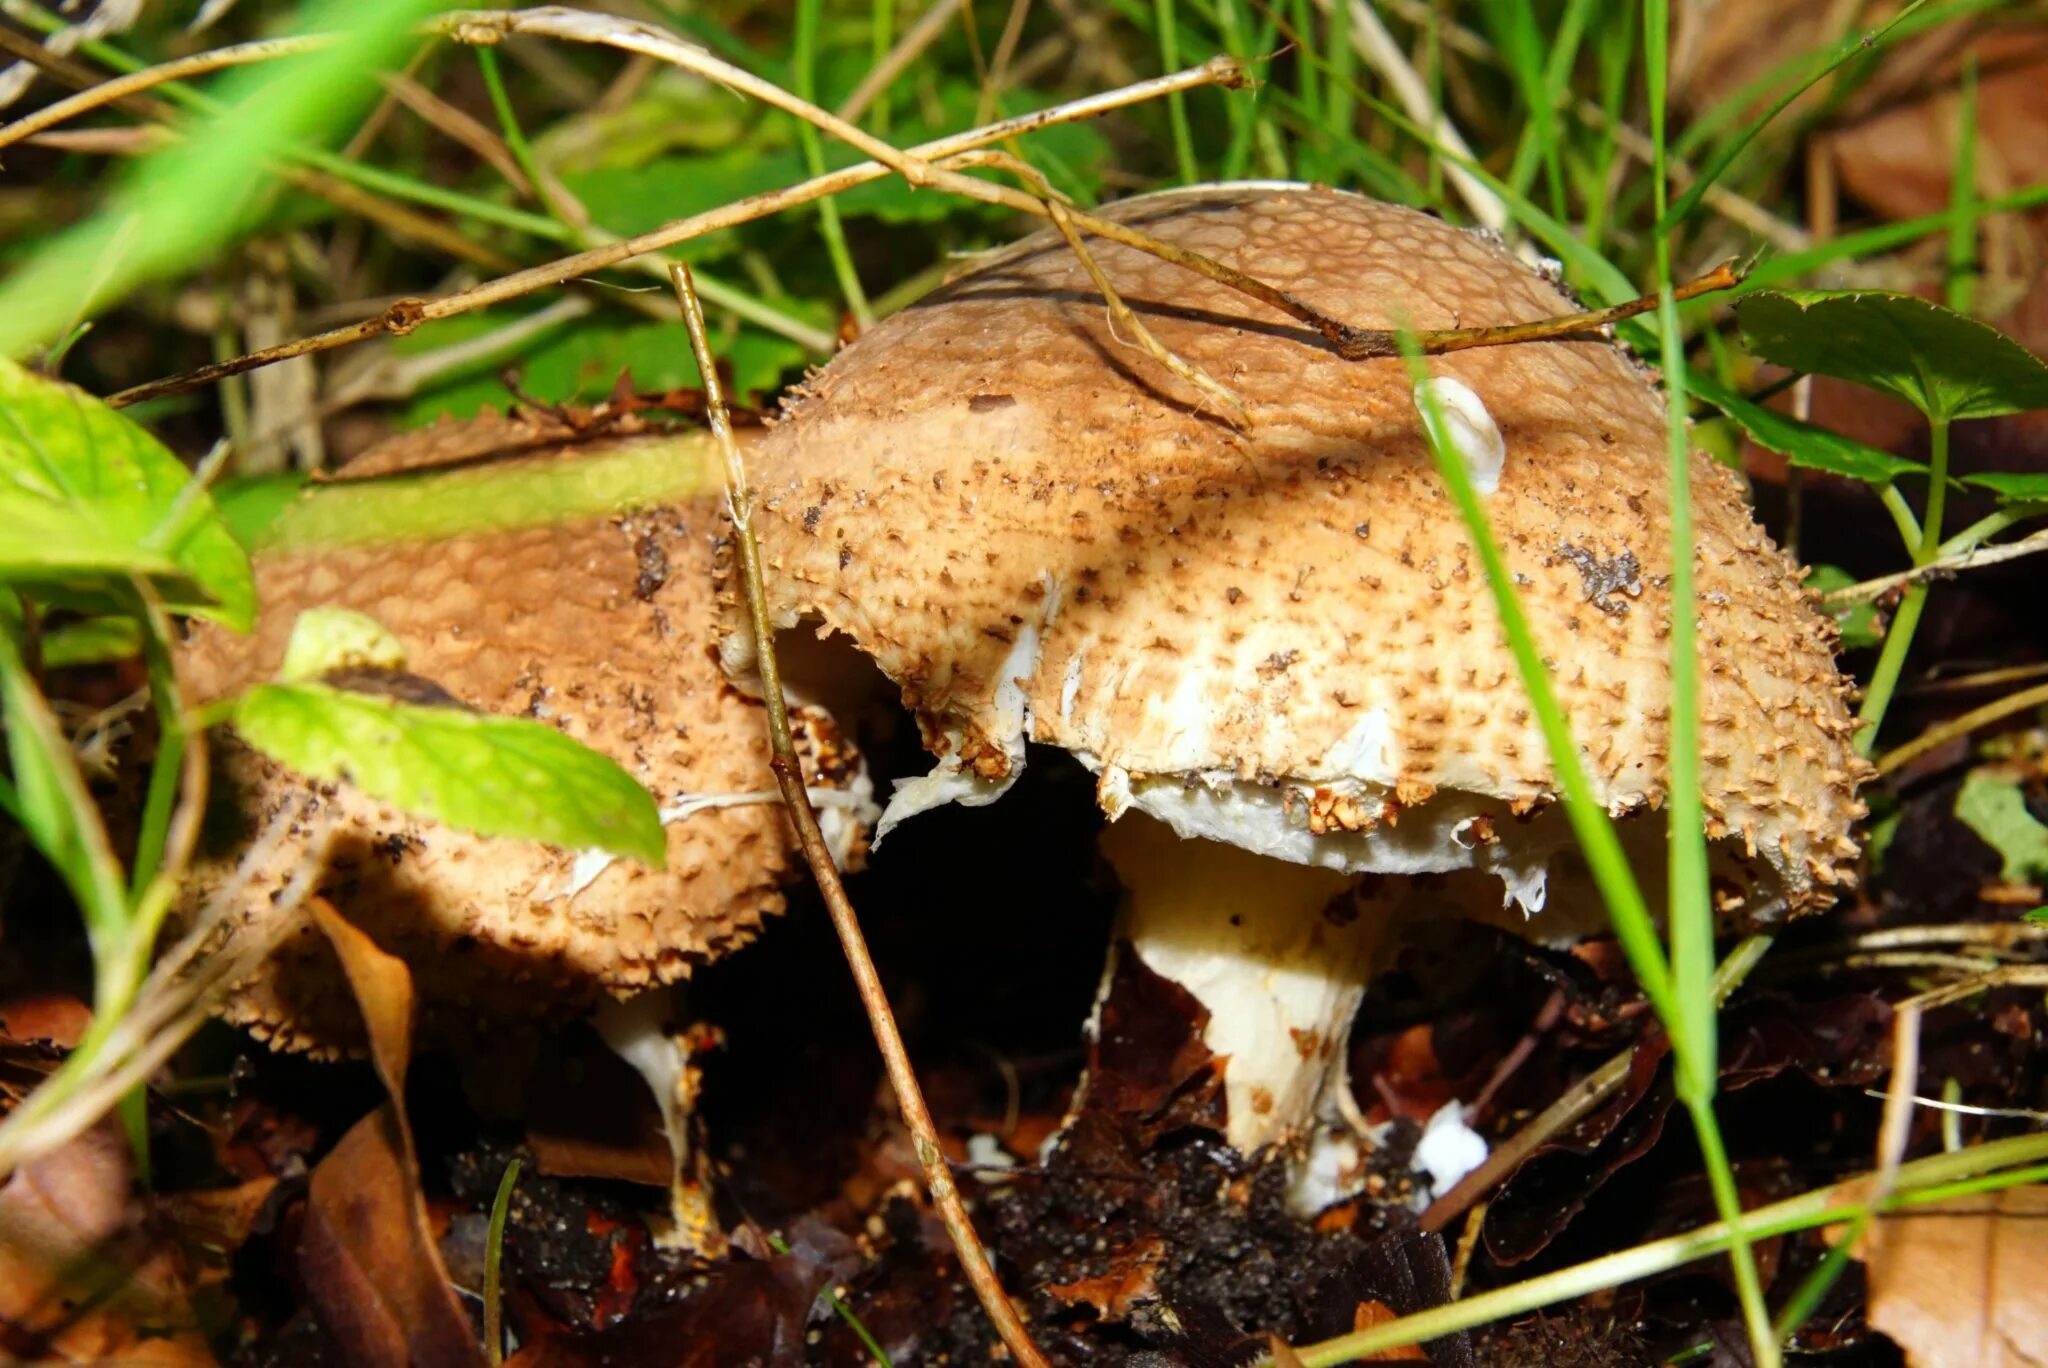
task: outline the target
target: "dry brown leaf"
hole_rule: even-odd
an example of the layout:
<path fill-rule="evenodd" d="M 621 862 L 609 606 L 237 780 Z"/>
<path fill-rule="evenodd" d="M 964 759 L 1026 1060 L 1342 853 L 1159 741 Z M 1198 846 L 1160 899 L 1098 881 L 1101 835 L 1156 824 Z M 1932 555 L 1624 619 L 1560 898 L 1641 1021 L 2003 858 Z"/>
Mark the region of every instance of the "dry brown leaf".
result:
<path fill-rule="evenodd" d="M 2031 1186 L 1915 1209 L 1883 1219 L 1868 1252 L 1868 1319 L 1903 1348 L 1911 1368 L 2041 1368 L 2048 1363 L 2048 1186 Z"/>
<path fill-rule="evenodd" d="M 127 1144 L 117 1124 L 108 1122 L 92 1128 L 61 1149 L 20 1167 L 0 1187 L 0 1361 L 11 1363 L 94 1363 L 111 1361 L 164 1368 L 193 1368 L 215 1362 L 193 1320 L 186 1294 L 183 1262 L 149 1229 L 141 1204 L 133 1197 Z"/>
<path fill-rule="evenodd" d="M 1046 1293 L 1067 1304 L 1086 1304 L 1093 1307 L 1105 1321 L 1123 1320 L 1137 1304 L 1158 1300 L 1160 1294 L 1153 1277 L 1166 1256 L 1164 1242 L 1155 1236 L 1147 1236 L 1131 1247 L 1117 1251 L 1110 1256 L 1109 1267 L 1100 1275 L 1045 1287 Z"/>
<path fill-rule="evenodd" d="M 1382 1301 L 1360 1301 L 1354 1309 L 1353 1332 L 1374 1328 L 1398 1319 L 1397 1314 Z M 1430 1355 L 1418 1345 L 1407 1345 L 1362 1356 L 1359 1362 L 1432 1362 Z"/>
<path fill-rule="evenodd" d="M 486 1359 L 452 1287 L 431 1230 L 403 1101 L 412 1023 L 413 989 L 407 968 L 321 900 L 314 899 L 314 917 L 335 948 L 363 1011 L 373 1059 L 391 1100 L 356 1125 L 313 1171 L 299 1253 L 300 1271 L 319 1320 L 344 1347 L 351 1362 L 434 1368 L 481 1368 Z"/>
<path fill-rule="evenodd" d="M 362 1013 L 373 1062 L 392 1099 L 402 1108 L 408 1062 L 410 1057 L 415 995 L 410 974 L 403 960 L 383 950 L 367 934 L 346 919 L 325 898 L 308 898 L 316 921 L 337 954 Z"/>

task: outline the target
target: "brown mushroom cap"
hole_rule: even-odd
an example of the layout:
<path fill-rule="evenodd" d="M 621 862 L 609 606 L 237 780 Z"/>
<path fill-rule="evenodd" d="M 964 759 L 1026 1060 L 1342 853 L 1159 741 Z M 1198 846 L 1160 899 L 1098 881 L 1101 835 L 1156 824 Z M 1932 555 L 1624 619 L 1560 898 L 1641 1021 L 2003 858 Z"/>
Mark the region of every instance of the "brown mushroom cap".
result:
<path fill-rule="evenodd" d="M 622 515 L 421 542 L 266 552 L 254 560 L 262 617 L 250 637 L 203 625 L 179 655 L 178 672 L 196 703 L 274 676 L 298 612 L 325 604 L 374 616 L 407 648 L 406 668 L 480 711 L 542 719 L 618 761 L 667 808 L 684 796 L 772 791 L 761 707 L 727 685 L 713 658 L 712 548 L 721 531 L 722 497 L 705 497 Z M 780 886 L 801 859 L 779 805 L 758 803 L 705 810 L 669 823 L 666 871 L 522 841 L 479 836 L 406 815 L 345 785 L 314 786 L 226 737 L 217 744 L 216 793 L 233 794 L 242 830 L 200 862 L 185 905 L 199 908 L 254 849 L 267 853 L 230 915 L 243 923 L 271 915 L 271 898 L 301 864 L 320 818 L 332 821 L 333 842 L 319 888 L 342 912 L 412 964 L 429 1020 L 444 1034 L 465 1035 L 476 1020 L 535 1020 L 576 1010 L 602 991 L 620 995 L 673 980 L 747 942 L 782 902 Z M 290 938 L 254 979 L 238 987 L 222 1013 L 280 1047 L 329 1052 L 358 1042 L 357 1009 L 323 939 L 310 928 Z M 416 470 L 493 448 L 473 426 L 436 430 L 373 449 L 343 474 L 348 480 Z M 824 714 L 805 710 L 816 783 L 862 786 L 857 755 L 837 747 Z M 557 440 L 517 459 L 549 463 L 592 454 Z M 273 848 L 250 841 L 279 812 L 299 819 Z"/>
<path fill-rule="evenodd" d="M 1342 360 L 1316 333 L 1210 281 L 1125 247 L 1091 243 L 1105 272 L 1163 342 L 1248 402 L 1255 425 L 1238 433 L 1113 330 L 1083 268 L 1053 234 L 1039 233 L 868 333 L 805 384 L 749 458 L 763 504 L 756 518 L 779 620 L 847 634 L 901 689 L 942 761 L 932 777 L 899 790 L 891 818 L 948 799 L 989 802 L 1016 774 L 1026 738 L 1066 748 L 1096 771 L 1105 810 L 1149 810 L 1186 835 L 1212 836 L 1298 862 L 1389 874 L 1481 868 L 1537 907 L 1550 856 L 1570 845 L 1546 748 L 1505 644 L 1481 566 L 1428 453 L 1402 362 Z M 1665 795 L 1669 707 L 1665 403 L 1649 377 L 1611 342 L 1585 340 L 1472 350 L 1429 359 L 1431 373 L 1466 385 L 1505 438 L 1505 467 L 1486 505 L 1602 801 L 1617 815 L 1660 805 Z M 1821 904 L 1850 877 L 1860 763 L 1828 623 L 1751 515 L 1737 477 L 1701 454 L 1693 462 L 1702 683 L 1703 781 L 1710 831 L 1752 914 Z M 1353 324 L 1427 329 L 1525 321 L 1569 311 L 1573 303 L 1494 241 L 1414 211 L 1327 189 L 1255 183 L 1171 192 L 1118 204 L 1110 215 L 1249 271 Z M 728 668 L 745 670 L 745 635 L 727 640 Z"/>

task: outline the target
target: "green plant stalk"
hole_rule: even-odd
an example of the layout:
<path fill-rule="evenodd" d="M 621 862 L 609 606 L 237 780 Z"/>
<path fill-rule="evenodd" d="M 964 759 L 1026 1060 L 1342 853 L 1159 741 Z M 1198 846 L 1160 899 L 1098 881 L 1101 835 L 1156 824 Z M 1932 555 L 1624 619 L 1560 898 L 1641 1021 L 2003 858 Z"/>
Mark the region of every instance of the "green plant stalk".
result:
<path fill-rule="evenodd" d="M 851 1307 L 829 1285 L 821 1294 L 826 1303 L 854 1333 L 877 1363 L 887 1368 L 894 1362 Z M 790 1247 L 782 1236 L 771 1232 L 765 1235 L 766 1244 L 777 1254 L 788 1255 Z"/>
<path fill-rule="evenodd" d="M 1858 1246 L 1869 1223 L 1869 1213 L 1866 1208 L 1852 1219 L 1845 1233 L 1836 1240 L 1818 1265 L 1813 1268 L 1781 1309 L 1774 1323 L 1774 1329 L 1779 1342 L 1788 1346 L 1795 1333 L 1815 1313 L 1824 1297 L 1848 1265 L 1852 1250 Z"/>
<path fill-rule="evenodd" d="M 1847 233 L 1801 252 L 1787 253 L 1762 260 L 1746 277 L 1738 292 L 1747 293 L 1803 276 L 1837 261 L 1866 257 L 1899 248 L 1937 232 L 1951 231 L 1959 224 L 1971 225 L 1996 214 L 2024 211 L 2048 203 L 2048 181 L 1992 199 L 1978 200 L 1965 207 L 1951 206 L 1926 215 Z"/>
<path fill-rule="evenodd" d="M 1219 172 L 1219 181 L 1243 180 L 1249 162 L 1256 125 L 1260 120 L 1255 94 L 1250 98 L 1235 98 L 1224 101 L 1231 131 Z M 1246 71 L 1251 71 L 1257 55 L 1247 42 L 1239 0 L 1218 0 L 1216 15 L 1217 29 L 1224 52 L 1244 63 Z"/>
<path fill-rule="evenodd" d="M 1950 207 L 1958 212 L 1951 223 L 1947 246 L 1945 298 L 1948 308 L 1963 313 L 1971 312 L 1974 296 L 1977 237 L 1974 222 L 1966 214 L 1976 197 L 1978 122 L 1978 72 L 1975 52 L 1966 55 L 1963 63 L 1959 95 L 1957 143 L 1951 182 Z"/>
<path fill-rule="evenodd" d="M 1350 93 L 1354 86 L 1357 57 L 1352 44 L 1352 19 L 1349 0 L 1331 0 L 1327 10 L 1328 63 L 1331 79 L 1325 111 L 1326 127 L 1329 138 L 1338 143 L 1350 142 L 1354 137 L 1355 104 Z M 1175 69 L 1175 64 L 1168 63 L 1167 70 Z"/>
<path fill-rule="evenodd" d="M 306 31 L 336 30 L 334 46 L 295 58 L 289 73 L 253 66 L 234 69 L 223 78 L 222 113 L 184 142 L 139 160 L 100 212 L 49 237 L 0 286 L 0 354 L 18 354 L 50 340 L 147 281 L 174 274 L 214 250 L 247 223 L 264 190 L 264 169 L 271 157 L 294 143 L 317 138 L 345 116 L 371 89 L 364 74 L 384 64 L 407 38 L 412 22 L 425 12 L 427 0 L 326 0 L 308 7 L 299 18 Z"/>
<path fill-rule="evenodd" d="M 533 195 L 555 221 L 569 225 L 572 221 L 552 192 L 520 123 L 504 83 L 496 49 L 485 44 L 472 47 L 505 142 L 516 164 L 528 181 Z"/>
<path fill-rule="evenodd" d="M 1858 753 L 1866 759 L 1874 753 L 1879 729 L 1898 686 L 1910 648 L 1924 609 L 1929 587 L 1925 579 L 1908 586 L 1895 613 L 1858 712 L 1860 727 L 1855 743 Z M 1913 564 L 1917 567 L 1927 565 L 1942 553 L 1941 530 L 1948 487 L 1950 422 L 1946 417 L 1930 417 L 1929 493 L 1918 546 L 1914 551 Z"/>
<path fill-rule="evenodd" d="M 368 191 L 502 227 L 565 246 L 585 245 L 585 237 L 565 220 L 554 219 L 426 183 L 304 144 L 285 143 L 280 148 L 282 155 Z M 778 336 L 819 351 L 817 330 L 726 282 L 697 273 L 698 293 L 711 304 Z M 218 116 L 225 107 L 221 102 L 181 82 L 169 82 L 156 91 L 201 115 Z M 141 69 L 147 64 L 101 40 L 83 44 L 80 48 L 107 67 L 124 74 Z M 53 14 L 32 5 L 21 8 L 27 21 L 46 32 L 63 23 Z"/>
<path fill-rule="evenodd" d="M 1925 5 L 1928 0 L 1912 0 L 1879 29 L 1844 41 L 1831 57 L 1802 82 L 1785 93 L 1718 151 L 1714 158 L 1698 171 L 1696 179 L 1668 210 L 1661 211 L 1651 232 L 1661 237 L 1685 221 L 1704 196 L 1748 146 L 1781 113 L 1797 99 L 1852 58 L 1879 51 L 1891 41 L 1901 23 Z M 1663 61 L 1651 47 L 1652 61 Z"/>
<path fill-rule="evenodd" d="M 855 268 L 836 201 L 830 196 L 817 201 L 820 231 L 839 290 L 857 326 L 863 331 L 872 326 L 876 317 Z M 807 102 L 816 103 L 817 36 L 820 19 L 821 0 L 798 0 L 790 71 L 794 93 Z M 818 177 L 827 171 L 820 132 L 807 120 L 797 119 L 798 139 L 809 177 Z"/>
<path fill-rule="evenodd" d="M 1428 383 L 1429 375 L 1412 333 L 1405 329 L 1398 334 L 1435 463 L 1469 532 L 1493 594 L 1503 630 L 1546 743 L 1570 823 L 1608 910 L 1617 936 L 1646 996 L 1662 1021 L 1672 1022 L 1677 1016 L 1669 970 L 1653 919 L 1607 812 L 1597 800 L 1514 585 L 1512 577 L 1463 460 L 1452 443 L 1441 407 Z"/>
<path fill-rule="evenodd" d="M 484 1348 L 488 1362 L 494 1366 L 503 1362 L 502 1296 L 501 1273 L 503 1244 L 510 1203 L 522 1165 L 516 1156 L 507 1164 L 495 1193 L 489 1215 L 486 1239 L 483 1299 L 484 1325 Z"/>
<path fill-rule="evenodd" d="M 129 877 L 129 897 L 138 900 L 156 873 L 165 849 L 165 839 L 178 791 L 187 736 L 174 673 L 165 641 L 153 632 L 142 633 L 143 653 L 150 684 L 151 698 L 158 724 L 158 749 L 152 764 Z"/>
<path fill-rule="evenodd" d="M 1741 1225 L 1742 1203 L 1712 1106 L 1718 1080 L 1716 1003 L 1713 995 L 1714 913 L 1709 893 L 1701 786 L 1694 533 L 1690 495 L 1690 443 L 1687 429 L 1686 364 L 1672 284 L 1668 215 L 1667 113 L 1670 0 L 1644 0 L 1646 80 L 1653 152 L 1653 196 L 1659 223 L 1653 238 L 1659 291 L 1660 357 L 1667 390 L 1670 522 L 1671 703 L 1668 796 L 1669 868 L 1668 915 L 1676 1016 L 1664 1018 L 1673 1039 L 1675 1087 L 1690 1114 L 1716 1207 L 1731 1231 L 1730 1260 L 1757 1368 L 1776 1368 L 1781 1359 L 1753 1252 Z"/>
<path fill-rule="evenodd" d="M 1196 158 L 1184 92 L 1174 91 L 1167 96 L 1168 116 L 1178 175 L 1181 183 L 1192 184 L 1200 179 L 1199 165 Z M 1162 69 L 1169 72 L 1181 69 L 1176 0 L 1154 0 L 1153 14 Z"/>
<path fill-rule="evenodd" d="M 1732 1236 L 1728 1222 L 1719 1222 L 1384 1324 L 1293 1350 L 1305 1368 L 1333 1368 L 1365 1356 L 1437 1338 L 1665 1272 L 1726 1251 Z M 1886 1213 L 2038 1181 L 2048 1176 L 2048 1135 L 2035 1133 L 1908 1162 L 1898 1169 L 1898 1186 L 1881 1207 Z M 1854 1220 L 1868 1210 L 1864 1196 L 1873 1175 L 1866 1175 L 1747 1212 L 1740 1221 L 1744 1237 L 1753 1241 Z"/>
<path fill-rule="evenodd" d="M 1921 537 L 1921 529 L 1919 519 L 1895 484 L 1888 483 L 1878 490 L 1880 502 L 1893 519 L 1908 555 L 1916 553 Z"/>
<path fill-rule="evenodd" d="M 872 0 L 870 14 L 870 65 L 878 68 L 886 59 L 894 43 L 894 0 Z M 870 105 L 870 129 L 879 137 L 887 137 L 891 126 L 893 109 L 893 82 L 879 89 Z"/>

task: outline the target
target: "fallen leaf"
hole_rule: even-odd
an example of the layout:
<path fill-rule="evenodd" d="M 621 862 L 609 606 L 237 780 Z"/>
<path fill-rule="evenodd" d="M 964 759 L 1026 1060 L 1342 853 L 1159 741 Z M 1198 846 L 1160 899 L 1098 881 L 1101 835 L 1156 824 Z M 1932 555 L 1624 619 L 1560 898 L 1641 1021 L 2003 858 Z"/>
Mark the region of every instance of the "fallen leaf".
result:
<path fill-rule="evenodd" d="M 1137 1305 L 1158 1300 L 1160 1295 L 1154 1275 L 1165 1259 L 1165 1243 L 1155 1235 L 1142 1238 L 1134 1245 L 1114 1251 L 1109 1256 L 1107 1270 L 1099 1275 L 1045 1287 L 1047 1294 L 1068 1305 L 1085 1304 L 1093 1307 L 1101 1318 L 1108 1321 L 1122 1320 Z"/>
<path fill-rule="evenodd" d="M 403 1101 L 413 1010 L 412 983 L 403 961 L 387 953 L 322 900 L 313 899 L 316 920 L 333 945 L 362 1008 L 374 1062 L 391 1100 L 353 1127 L 313 1171 L 299 1250 L 299 1265 L 309 1299 L 325 1329 L 343 1345 L 351 1362 L 438 1368 L 480 1368 L 486 1359 L 452 1287 L 431 1231 Z"/>
<path fill-rule="evenodd" d="M 2048 1186 L 2036 1185 L 1914 1209 L 1884 1218 L 1868 1245 L 1868 1320 L 1902 1347 L 1910 1368 L 2039 1368 L 2048 1361 Z"/>
<path fill-rule="evenodd" d="M 186 1368 L 215 1362 L 194 1322 L 187 1299 L 182 1260 L 150 1229 L 141 1203 L 132 1195 L 129 1150 L 118 1124 L 105 1121 L 63 1147 L 16 1170 L 0 1187 L 0 1359 L 6 1362 L 93 1363 L 115 1360 L 128 1364 Z"/>
<path fill-rule="evenodd" d="M 1397 1314 L 1382 1301 L 1362 1301 L 1354 1310 L 1353 1331 L 1362 1331 L 1398 1320 Z M 1408 1345 L 1361 1356 L 1359 1362 L 1393 1362 L 1400 1361 L 1428 1363 L 1432 1361 L 1430 1355 L 1418 1345 Z"/>
<path fill-rule="evenodd" d="M 74 1048 L 91 1022 L 91 1008 L 71 995 L 58 993 L 25 994 L 0 1005 L 0 1034 L 13 1041 L 48 1043 L 64 1049 Z"/>

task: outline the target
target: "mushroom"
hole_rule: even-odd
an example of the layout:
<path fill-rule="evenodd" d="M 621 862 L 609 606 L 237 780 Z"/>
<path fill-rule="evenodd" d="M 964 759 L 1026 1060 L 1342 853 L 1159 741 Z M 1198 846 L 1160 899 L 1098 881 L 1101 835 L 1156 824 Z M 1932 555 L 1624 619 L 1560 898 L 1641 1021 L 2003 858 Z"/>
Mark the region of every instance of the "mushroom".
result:
<path fill-rule="evenodd" d="M 697 482 L 705 493 L 623 513 L 511 525 L 446 539 L 264 551 L 254 561 L 262 615 L 249 637 L 202 625 L 178 653 L 178 671 L 191 701 L 203 704 L 275 675 L 297 614 L 316 605 L 351 609 L 376 618 L 407 650 L 405 670 L 457 705 L 544 721 L 615 759 L 654 794 L 667 827 L 667 869 L 527 841 L 480 836 L 406 814 L 345 784 L 312 784 L 226 736 L 216 739 L 216 785 L 232 829 L 199 859 L 183 899 L 186 917 L 224 897 L 229 928 L 251 928 L 276 915 L 272 899 L 306 863 L 322 830 L 329 836 L 318 888 L 344 915 L 412 968 L 426 1033 L 459 1046 L 509 1023 L 544 1023 L 675 981 L 747 943 L 783 902 L 781 888 L 802 860 L 769 774 L 763 709 L 728 686 L 714 660 L 712 562 L 722 502 L 713 473 Z M 277 1048 L 330 1056 L 358 1048 L 362 1030 L 346 980 L 325 941 L 310 925 L 295 930 L 223 1003 L 219 1014 Z M 684 470 L 708 450 L 694 438 L 580 443 L 527 419 L 444 426 L 375 447 L 342 472 L 343 486 L 490 461 L 541 470 L 641 449 Z M 821 708 L 794 709 L 825 821 L 843 859 L 857 852 L 871 807 L 863 764 Z M 665 1047 L 662 1011 L 629 1004 L 598 1016 L 605 1037 L 651 1078 L 679 1153 L 687 1064 Z"/>
<path fill-rule="evenodd" d="M 937 765 L 895 789 L 876 834 L 940 803 L 989 804 L 1017 779 L 1029 740 L 1062 748 L 1095 774 L 1106 852 L 1129 893 L 1119 934 L 1147 967 L 1190 990 L 1208 1012 L 1204 1043 L 1224 1061 L 1229 1142 L 1244 1153 L 1291 1141 L 1298 1155 L 1352 1104 L 1343 1070 L 1347 1028 L 1392 927 L 1405 917 L 1451 909 L 1558 939 L 1604 926 L 1476 555 L 1431 459 L 1402 362 L 1342 360 L 1321 336 L 1214 282 L 1116 244 L 1090 244 L 1108 277 L 1164 344 L 1241 396 L 1254 422 L 1239 432 L 1115 332 L 1085 270 L 1054 234 L 1018 243 L 854 342 L 794 394 L 750 455 L 773 622 L 845 636 L 901 689 Z M 1433 386 L 1480 488 L 1600 799 L 1617 818 L 1646 878 L 1661 877 L 1669 704 L 1665 408 L 1651 377 L 1610 340 L 1592 338 L 1470 350 L 1429 359 Z M 1767 919 L 1821 907 L 1849 882 L 1861 776 L 1830 626 L 1751 515 L 1736 476 L 1701 455 L 1694 458 L 1704 795 L 1717 905 L 1730 922 Z M 1571 311 L 1574 303 L 1489 236 L 1331 188 L 1255 182 L 1178 190 L 1119 203 L 1111 216 L 1243 269 L 1354 325 L 1428 329 L 1526 321 Z M 735 621 L 723 647 L 729 673 L 750 677 L 752 635 Z"/>

